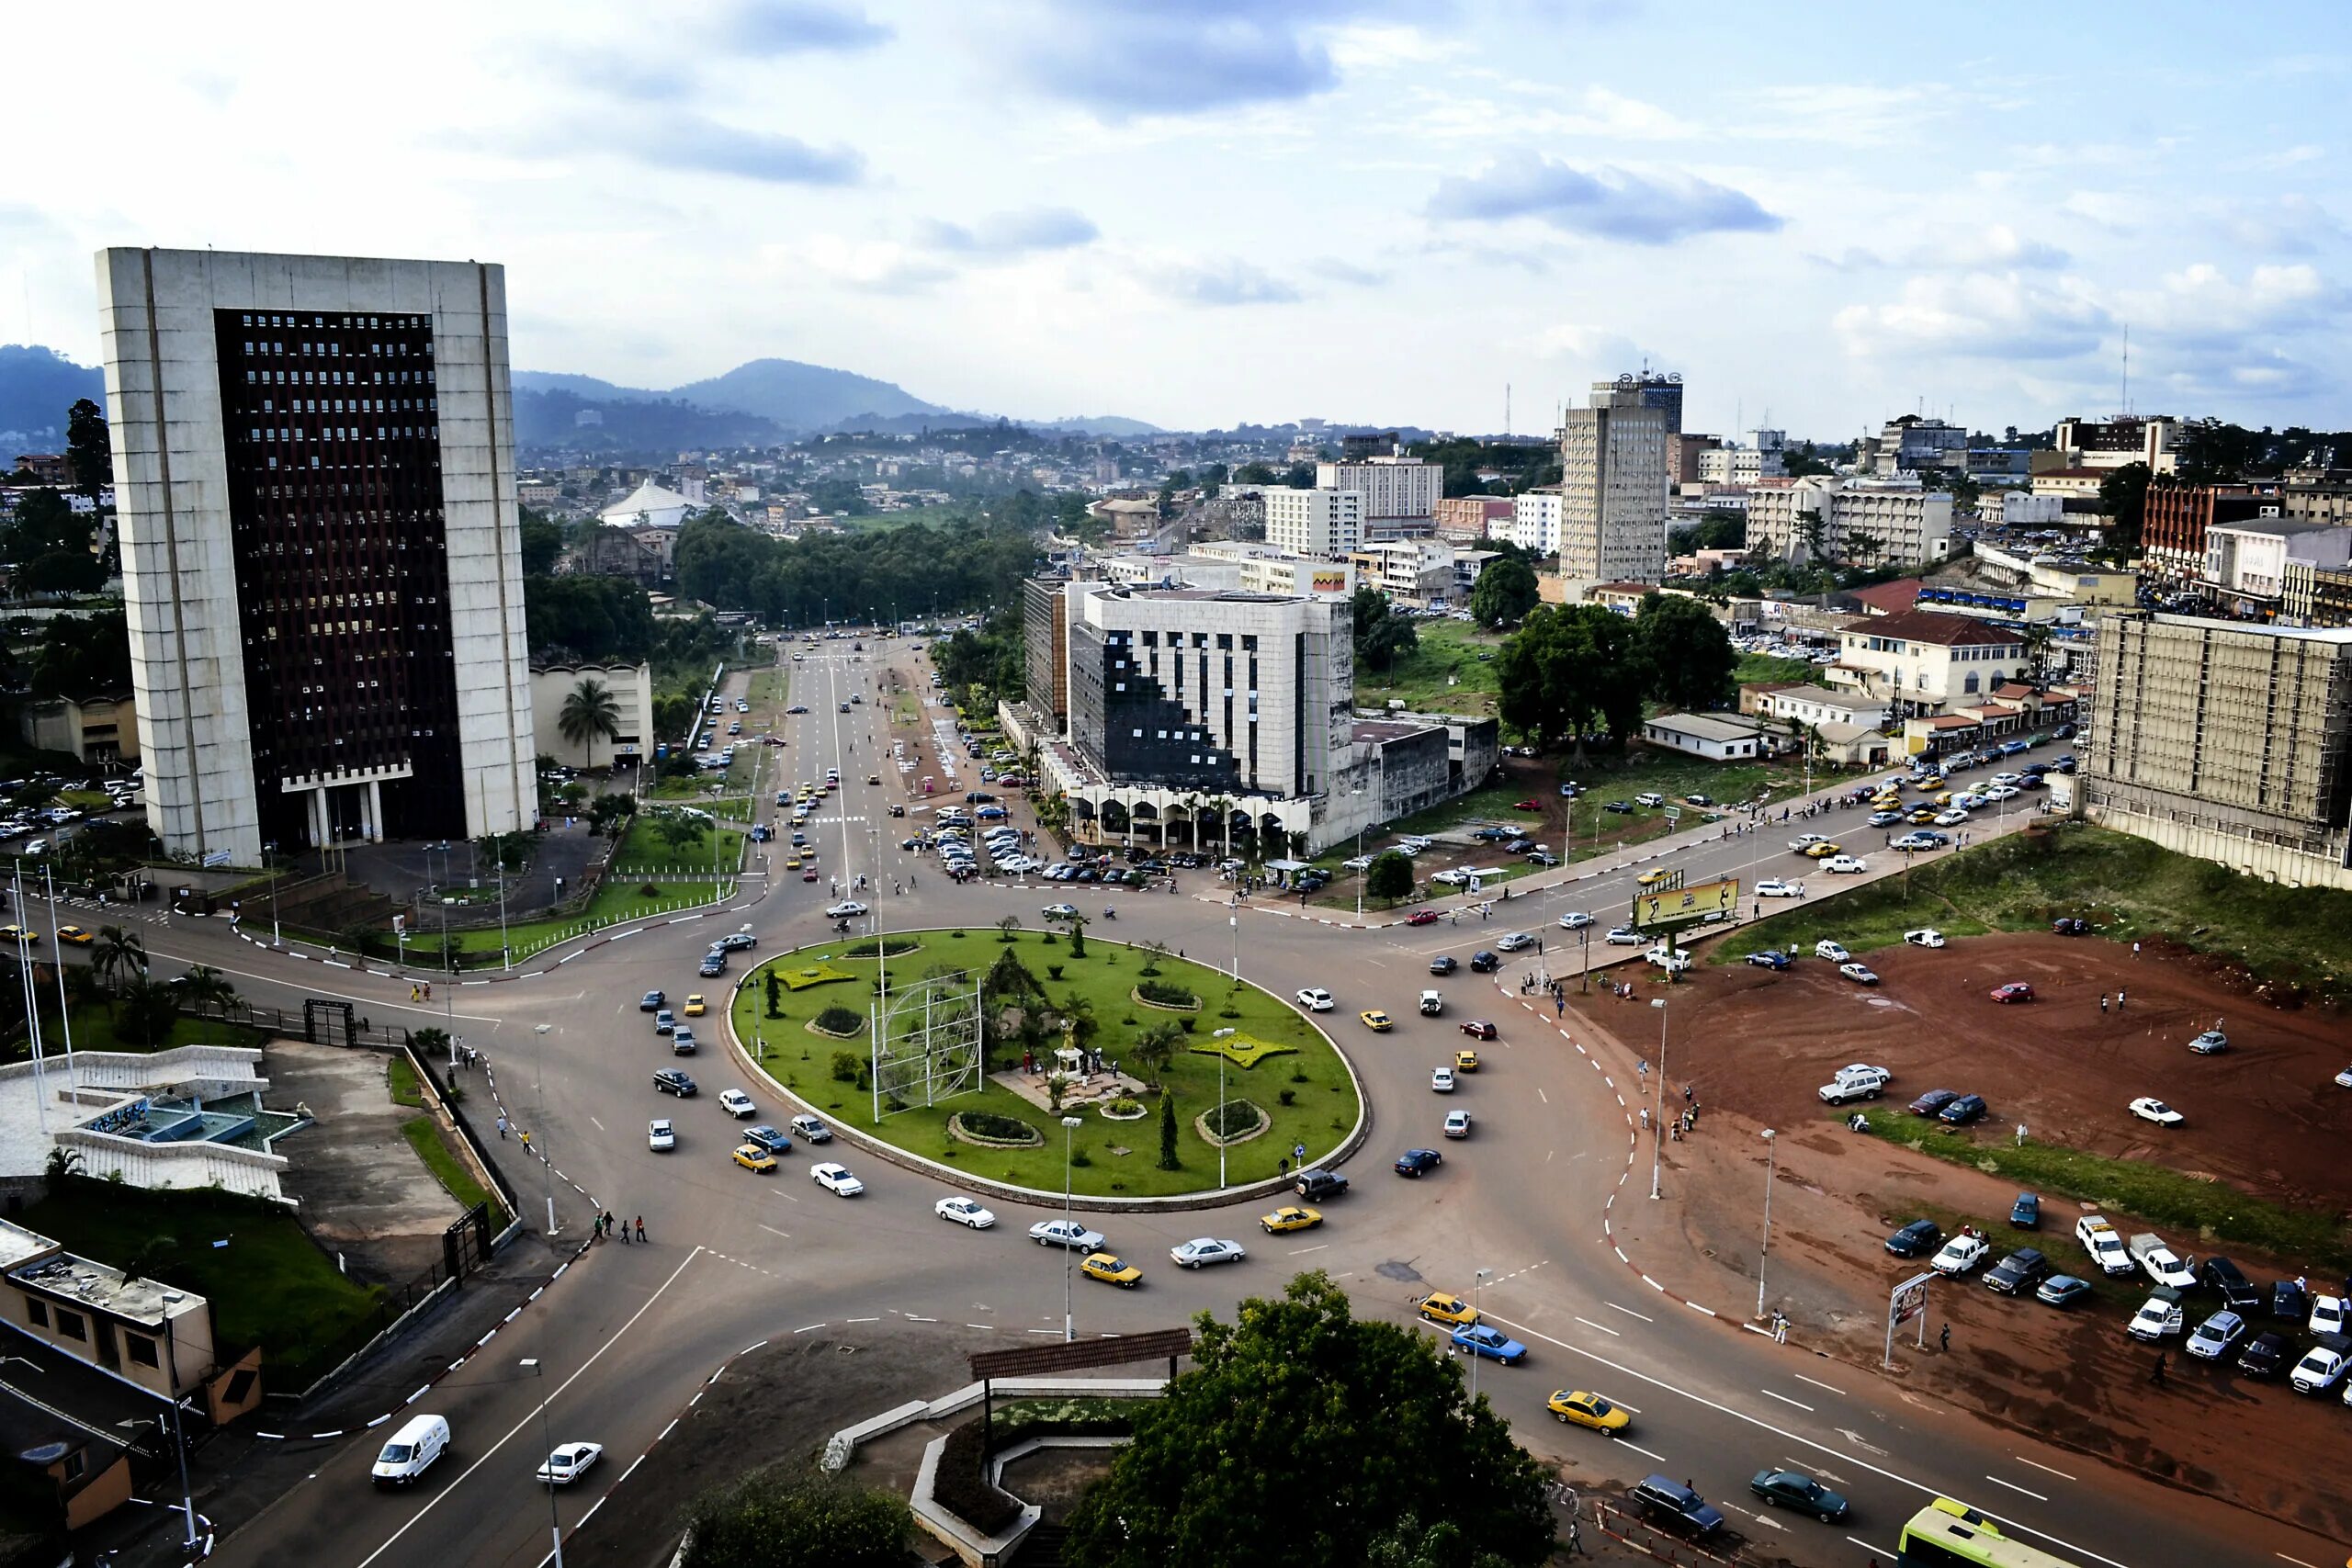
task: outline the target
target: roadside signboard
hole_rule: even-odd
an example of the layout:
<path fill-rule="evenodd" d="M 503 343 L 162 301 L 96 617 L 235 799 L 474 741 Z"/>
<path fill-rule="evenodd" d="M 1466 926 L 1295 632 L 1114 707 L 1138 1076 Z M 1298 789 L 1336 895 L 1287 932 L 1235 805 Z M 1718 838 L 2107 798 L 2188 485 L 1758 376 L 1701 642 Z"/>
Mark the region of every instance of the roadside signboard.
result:
<path fill-rule="evenodd" d="M 1741 885 L 1735 877 L 1690 886 L 1637 893 L 1634 899 L 1633 924 L 1641 929 L 1694 923 L 1717 916 L 1728 917 L 1738 909 Z"/>
<path fill-rule="evenodd" d="M 1886 1323 L 1883 1359 L 1888 1369 L 1893 1367 L 1892 1348 L 1898 1326 L 1915 1320 L 1918 1322 L 1917 1347 L 1924 1350 L 1928 1286 L 1938 1276 L 1930 1272 L 1915 1276 L 1894 1286 L 1890 1292 Z"/>

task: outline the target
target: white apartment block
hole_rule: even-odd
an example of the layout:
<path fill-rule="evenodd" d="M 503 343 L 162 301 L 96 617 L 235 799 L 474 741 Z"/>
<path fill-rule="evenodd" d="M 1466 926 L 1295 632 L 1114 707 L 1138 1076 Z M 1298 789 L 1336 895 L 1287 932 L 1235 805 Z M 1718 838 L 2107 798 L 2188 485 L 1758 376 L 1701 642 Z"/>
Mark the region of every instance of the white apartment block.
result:
<path fill-rule="evenodd" d="M 1508 537 L 1514 546 L 1544 556 L 1555 555 L 1561 550 L 1564 501 L 1559 486 L 1533 488 L 1512 498 L 1512 512 Z"/>
<path fill-rule="evenodd" d="M 2178 425 L 2169 418 L 2120 415 L 2103 421 L 2087 421 L 2073 416 L 2057 423 L 2052 446 L 2075 467 L 2109 470 L 2137 462 L 2146 464 L 2154 474 L 2170 474 L 2177 470 L 2177 455 L 2172 445 Z"/>
<path fill-rule="evenodd" d="M 1795 685 L 1763 693 L 1758 707 L 1765 716 L 1781 720 L 1793 719 L 1806 725 L 1844 724 L 1873 730 L 1887 724 L 1890 709 L 1883 699 L 1852 692 L 1838 692 L 1813 685 Z"/>
<path fill-rule="evenodd" d="M 1701 452 L 1698 456 L 1698 479 L 1702 484 L 1746 485 L 1763 478 L 1783 475 L 1785 434 L 1780 430 L 1758 429 L 1751 432 L 1748 445 L 1727 445 Z"/>
<path fill-rule="evenodd" d="M 1371 541 L 1426 536 L 1434 533 L 1437 503 L 1442 493 L 1442 468 L 1397 451 L 1359 461 L 1320 462 L 1317 469 L 1317 487 L 1352 492 L 1362 496 L 1362 539 Z"/>
<path fill-rule="evenodd" d="M 1667 418 L 1663 410 L 1642 404 L 1636 393 L 1595 394 L 1592 407 L 1568 410 L 1560 434 L 1563 468 L 1559 575 L 1573 581 L 1657 581 L 1667 562 Z"/>
<path fill-rule="evenodd" d="M 1850 621 L 1841 629 L 1839 660 L 1822 671 L 1834 689 L 1882 700 L 1892 713 L 1905 716 L 1939 713 L 1982 702 L 2012 677 L 2022 678 L 2029 672 L 2028 648 L 2018 633 L 1985 621 L 1927 610 L 1911 610 Z"/>
<path fill-rule="evenodd" d="M 1321 487 L 1311 489 L 1268 488 L 1263 493 L 1267 543 L 1295 555 L 1331 558 L 1344 556 L 1364 541 L 1364 493 L 1350 489 Z"/>
<path fill-rule="evenodd" d="M 1452 547 L 1433 539 L 1407 539 L 1368 544 L 1352 554 L 1368 585 L 1376 587 L 1393 600 L 1419 604 L 1449 597 L 1454 583 L 1454 552 Z"/>
<path fill-rule="evenodd" d="M 1246 558 L 1239 563 L 1238 583 L 1242 592 L 1286 596 L 1351 599 L 1357 581 L 1357 567 L 1350 560 L 1334 561 L 1297 557 L 1261 557 Z"/>
<path fill-rule="evenodd" d="M 1925 563 L 1944 558 L 1950 550 L 1952 501 L 1949 492 L 1928 491 L 1916 483 L 1852 479 L 1832 475 L 1813 475 L 1796 478 L 1764 479 L 1748 488 L 1747 547 L 1783 560 L 1809 559 L 1814 551 L 1807 513 L 1820 517 L 1820 552 L 1831 559 L 1860 567 Z"/>

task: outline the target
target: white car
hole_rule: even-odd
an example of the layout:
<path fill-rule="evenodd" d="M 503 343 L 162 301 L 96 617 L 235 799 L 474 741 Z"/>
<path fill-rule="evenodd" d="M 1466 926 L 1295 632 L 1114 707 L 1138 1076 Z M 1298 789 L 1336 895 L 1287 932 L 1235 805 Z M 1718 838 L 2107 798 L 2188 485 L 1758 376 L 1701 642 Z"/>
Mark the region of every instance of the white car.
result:
<path fill-rule="evenodd" d="M 1608 945 L 1639 945 L 1650 940 L 1641 931 L 1631 926 L 1621 925 L 1611 929 L 1606 934 L 1605 941 Z"/>
<path fill-rule="evenodd" d="M 2339 1087 L 2352 1088 L 2352 1066 L 2348 1066 L 2335 1076 L 2334 1083 Z"/>
<path fill-rule="evenodd" d="M 1335 1006 L 1334 998 L 1329 991 L 1319 987 L 1304 987 L 1295 994 L 1300 1005 L 1309 1010 L 1317 1012 L 1331 1010 Z"/>
<path fill-rule="evenodd" d="M 1838 972 L 1842 976 L 1855 983 L 1865 986 L 1876 986 L 1879 982 L 1879 976 L 1864 964 L 1857 961 L 1839 964 Z"/>
<path fill-rule="evenodd" d="M 1816 957 L 1837 963 L 1844 963 L 1851 959 L 1852 953 L 1840 943 L 1831 939 L 1822 939 L 1816 942 L 1814 952 Z"/>
<path fill-rule="evenodd" d="M 669 1119 L 655 1119 L 649 1122 L 649 1148 L 657 1152 L 667 1152 L 674 1150 L 676 1141 L 673 1125 Z"/>
<path fill-rule="evenodd" d="M 2220 1311 L 2211 1314 L 2191 1333 L 2184 1347 L 2188 1355 L 2209 1360 L 2218 1360 L 2233 1349 L 2245 1334 L 2245 1321 L 2235 1314 L 2228 1311 Z"/>
<path fill-rule="evenodd" d="M 1066 902 L 1046 906 L 1042 912 L 1044 918 L 1049 920 L 1066 920 L 1073 918 L 1079 913 L 1075 906 Z"/>
<path fill-rule="evenodd" d="M 1445 1137 L 1454 1139 L 1463 1139 L 1470 1135 L 1472 1119 L 1469 1111 L 1463 1110 L 1448 1111 L 1442 1129 Z"/>
<path fill-rule="evenodd" d="M 1670 974 L 1680 973 L 1690 968 L 1692 961 L 1690 953 L 1686 951 L 1673 949 L 1661 945 L 1651 948 L 1645 955 L 1647 962 Z"/>
<path fill-rule="evenodd" d="M 1210 1264 L 1238 1262 L 1246 1257 L 1245 1249 L 1237 1242 L 1201 1236 L 1170 1248 L 1170 1258 L 1180 1268 L 1195 1269 Z"/>
<path fill-rule="evenodd" d="M 1782 897 L 1802 898 L 1806 895 L 1803 881 L 1767 877 L 1756 885 L 1754 891 L 1757 897 Z"/>
<path fill-rule="evenodd" d="M 844 1198 L 861 1195 L 865 1190 L 861 1181 L 844 1167 L 836 1163 L 823 1162 L 811 1167 L 811 1178 L 828 1190 Z"/>
<path fill-rule="evenodd" d="M 1931 928 L 1922 928 L 1903 933 L 1905 942 L 1911 945 L 1931 949 L 1939 949 L 1946 946 L 1946 939 L 1940 931 Z"/>
<path fill-rule="evenodd" d="M 1452 1067 L 1441 1066 L 1432 1071 L 1431 1086 L 1433 1092 L 1451 1093 L 1456 1089 L 1456 1077 Z"/>
<path fill-rule="evenodd" d="M 2188 1048 L 2192 1053 L 2201 1055 L 2214 1055 L 2225 1052 L 2229 1049 L 2229 1042 L 2225 1032 L 2218 1028 L 2200 1032 L 2189 1043 Z"/>
<path fill-rule="evenodd" d="M 2195 1275 L 2186 1263 L 2167 1247 L 2158 1244 L 2152 1246 L 2140 1245 L 2134 1255 L 2142 1269 L 2156 1285 L 2180 1291 L 2195 1289 L 2197 1282 Z M 2153 1236 L 2134 1237 L 2134 1244 L 2154 1240 Z"/>
<path fill-rule="evenodd" d="M 1457 869 L 1447 869 L 1433 874 L 1430 879 L 1433 885 L 1453 887 L 1461 886 L 1469 881 L 1469 873 Z"/>
<path fill-rule="evenodd" d="M 1536 940 L 1531 933 L 1521 931 L 1515 931 L 1506 934 L 1497 942 L 1496 946 L 1498 952 L 1510 953 L 1521 951 L 1533 945 Z"/>
<path fill-rule="evenodd" d="M 1341 868 L 1348 871 L 1360 872 L 1367 871 L 1371 863 L 1371 857 L 1358 855 L 1341 862 Z"/>
<path fill-rule="evenodd" d="M 868 907 L 860 900 L 843 900 L 827 908 L 824 912 L 828 918 L 838 919 L 862 916 L 868 912 Z"/>
<path fill-rule="evenodd" d="M 597 1462 L 603 1451 L 602 1445 L 591 1442 L 569 1442 L 556 1447 L 537 1472 L 537 1480 L 550 1486 L 569 1484 L 583 1474 Z"/>
<path fill-rule="evenodd" d="M 1588 928 L 1595 923 L 1592 917 L 1588 913 L 1572 911 L 1560 917 L 1557 924 L 1564 930 L 1575 931 Z"/>
<path fill-rule="evenodd" d="M 2345 1298 L 2322 1294 L 2314 1298 L 2307 1324 L 2309 1331 L 2314 1335 L 2328 1334 L 2340 1335 L 2345 1332 L 2346 1303 Z"/>
<path fill-rule="evenodd" d="M 2183 1123 L 2185 1118 L 2160 1100 L 2151 1097 L 2140 1097 L 2131 1100 L 2129 1110 L 2133 1117 L 2166 1127 L 2175 1127 Z"/>
<path fill-rule="evenodd" d="M 1804 833 L 1789 841 L 1788 846 L 1791 851 L 1802 853 L 1815 844 L 1830 841 L 1826 835 L 1815 833 Z"/>
<path fill-rule="evenodd" d="M 936 1201 L 933 1213 L 943 1220 L 956 1223 L 976 1230 L 992 1227 L 997 1221 L 993 1213 L 968 1197 L 952 1196 Z"/>
<path fill-rule="evenodd" d="M 2153 1343 L 2168 1335 L 2181 1332 L 2185 1325 L 2185 1315 L 2177 1290 L 2163 1290 L 2153 1295 L 2143 1304 L 2127 1326 L 2127 1332 L 2134 1338 Z"/>
<path fill-rule="evenodd" d="M 737 1089 L 728 1089 L 720 1092 L 718 1098 L 719 1106 L 731 1116 L 739 1120 L 749 1118 L 756 1114 L 756 1107 L 748 1095 Z"/>
<path fill-rule="evenodd" d="M 1983 1262 L 1989 1253 L 1989 1245 L 1983 1237 L 1973 1235 L 1962 1235 L 1951 1238 L 1931 1260 L 1930 1267 L 1937 1272 L 1954 1278 L 1964 1276 Z"/>
<path fill-rule="evenodd" d="M 2347 1363 L 2346 1356 L 2326 1347 L 2316 1347 L 2306 1353 L 2291 1371 L 2290 1382 L 2296 1391 L 2307 1393 L 2324 1393 L 2344 1378 Z"/>
<path fill-rule="evenodd" d="M 1829 858 L 1823 863 L 1825 872 L 1838 874 L 1858 874 L 1867 871 L 1867 863 L 1860 858 L 1850 855 L 1840 854 Z"/>
<path fill-rule="evenodd" d="M 2004 784 L 1996 784 L 1985 789 L 1983 793 L 1987 801 L 1999 802 L 2017 797 L 2021 792 L 2015 786 Z"/>
<path fill-rule="evenodd" d="M 1039 1222 L 1031 1226 L 1028 1233 L 1031 1239 L 1042 1246 L 1060 1246 L 1075 1251 L 1092 1252 L 1105 1249 L 1106 1242 L 1103 1235 L 1073 1220 L 1056 1219 Z"/>
<path fill-rule="evenodd" d="M 1952 827 L 1963 824 L 1970 819 L 1966 810 L 1955 805 L 1938 813 L 1932 819 L 1934 825 L 1941 827 Z"/>

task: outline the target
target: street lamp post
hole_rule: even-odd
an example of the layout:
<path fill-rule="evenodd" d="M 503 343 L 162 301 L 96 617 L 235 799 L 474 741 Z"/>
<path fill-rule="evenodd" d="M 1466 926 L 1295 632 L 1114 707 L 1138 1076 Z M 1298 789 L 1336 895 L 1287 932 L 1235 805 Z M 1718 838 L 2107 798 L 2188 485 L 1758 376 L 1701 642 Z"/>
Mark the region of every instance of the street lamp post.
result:
<path fill-rule="evenodd" d="M 1065 1343 L 1074 1340 L 1074 1311 L 1073 1292 L 1075 1248 L 1069 1245 L 1068 1228 L 1072 1215 L 1071 1168 L 1070 1156 L 1073 1130 L 1081 1124 L 1082 1118 L 1065 1114 L 1061 1119 L 1065 1131 L 1065 1212 L 1066 1232 L 1064 1241 L 1066 1269 L 1065 1291 Z"/>
<path fill-rule="evenodd" d="M 265 864 L 269 875 L 272 916 L 273 951 L 282 946 L 280 934 L 277 896 L 277 880 L 274 866 L 274 857 L 277 846 L 273 842 L 265 845 Z"/>
<path fill-rule="evenodd" d="M 1483 1285 L 1492 1273 L 1492 1269 L 1481 1268 L 1474 1272 L 1474 1322 L 1480 1321 L 1482 1313 Z M 1477 1388 L 1480 1357 L 1474 1348 L 1471 1356 L 1471 1395 L 1474 1404 L 1477 1396 Z"/>
<path fill-rule="evenodd" d="M 543 1187 L 548 1215 L 547 1236 L 553 1238 L 560 1234 L 553 1207 L 551 1181 L 552 1162 L 544 1146 L 546 1130 L 544 1088 L 544 1061 L 545 1043 L 553 1027 L 546 1022 L 534 1025 L 539 1046 L 535 1062 L 536 1091 L 538 1103 L 538 1145 L 536 1151 L 542 1161 Z"/>
<path fill-rule="evenodd" d="M 548 1398 L 544 1393 L 544 1367 L 538 1358 L 525 1358 L 518 1363 L 521 1367 L 532 1371 L 540 1381 L 542 1388 L 539 1414 L 541 1417 L 543 1446 L 547 1453 L 546 1463 L 551 1467 L 553 1460 Z M 546 1483 L 548 1497 L 552 1549 L 552 1568 L 562 1568 L 561 1538 L 554 1478 L 551 1470 Z"/>
<path fill-rule="evenodd" d="M 1654 1098 L 1653 1132 L 1654 1135 L 1653 1177 L 1650 1197 L 1655 1201 L 1660 1197 L 1660 1173 L 1663 1138 L 1663 1095 L 1667 1076 L 1667 998 L 1652 998 L 1652 1006 L 1660 1012 L 1660 1041 L 1659 1062 Z"/>
<path fill-rule="evenodd" d="M 1762 1247 L 1759 1253 L 1758 1305 L 1756 1314 L 1759 1319 L 1764 1316 L 1766 1298 L 1765 1270 L 1769 1258 L 1771 1195 L 1776 1166 L 1776 1136 L 1773 1129 L 1766 1128 L 1760 1134 L 1768 1147 L 1768 1175 L 1764 1199 Z"/>

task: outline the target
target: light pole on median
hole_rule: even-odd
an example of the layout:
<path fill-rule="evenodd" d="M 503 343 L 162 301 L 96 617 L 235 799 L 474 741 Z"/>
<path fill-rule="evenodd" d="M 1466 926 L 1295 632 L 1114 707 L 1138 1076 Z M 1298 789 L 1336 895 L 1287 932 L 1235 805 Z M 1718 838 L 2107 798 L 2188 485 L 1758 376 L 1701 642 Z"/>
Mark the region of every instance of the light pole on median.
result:
<path fill-rule="evenodd" d="M 1075 1251 L 1069 1231 L 1072 1212 L 1071 1176 L 1071 1141 L 1074 1129 L 1081 1124 L 1081 1117 L 1067 1114 L 1060 1119 L 1065 1129 L 1065 1227 L 1064 1247 L 1066 1258 L 1065 1305 L 1065 1343 L 1074 1340 L 1074 1310 L 1073 1291 Z"/>
<path fill-rule="evenodd" d="M 546 1039 L 551 1032 L 552 1025 L 545 1023 L 534 1024 L 535 1034 L 538 1037 L 539 1049 L 535 1055 L 536 1090 L 538 1102 L 538 1145 L 536 1151 L 541 1159 L 543 1169 L 543 1185 L 548 1216 L 547 1235 L 551 1238 L 559 1235 L 552 1200 L 551 1179 L 552 1162 L 544 1146 L 546 1133 L 543 1066 Z"/>
<path fill-rule="evenodd" d="M 1654 1135 L 1653 1177 L 1650 1197 L 1655 1201 L 1660 1197 L 1660 1167 L 1663 1138 L 1663 1094 L 1666 1081 L 1667 1046 L 1667 999 L 1663 998 L 1652 998 L 1652 1006 L 1660 1012 L 1660 1041 L 1659 1064 L 1654 1097 L 1653 1132 Z"/>
<path fill-rule="evenodd" d="M 548 1457 L 544 1462 L 548 1468 L 546 1484 L 549 1501 L 552 1550 L 552 1568 L 562 1568 L 561 1539 L 553 1471 L 553 1453 L 547 1397 L 544 1393 L 544 1370 L 542 1362 L 537 1358 L 526 1358 L 519 1362 L 519 1366 L 532 1371 L 542 1383 L 540 1406 L 543 1443 Z"/>
<path fill-rule="evenodd" d="M 1771 1201 L 1777 1146 L 1774 1130 L 1767 1127 L 1760 1134 L 1768 1146 L 1768 1175 L 1764 1200 L 1762 1248 L 1759 1253 L 1758 1305 L 1756 1314 L 1760 1320 L 1765 1314 L 1766 1292 L 1765 1272 L 1769 1258 Z"/>
<path fill-rule="evenodd" d="M 1482 1321 L 1483 1285 L 1492 1273 L 1492 1269 L 1481 1268 L 1474 1272 L 1474 1324 Z M 1474 1405 L 1476 1398 L 1480 1357 L 1474 1346 L 1471 1354 L 1471 1396 Z"/>

